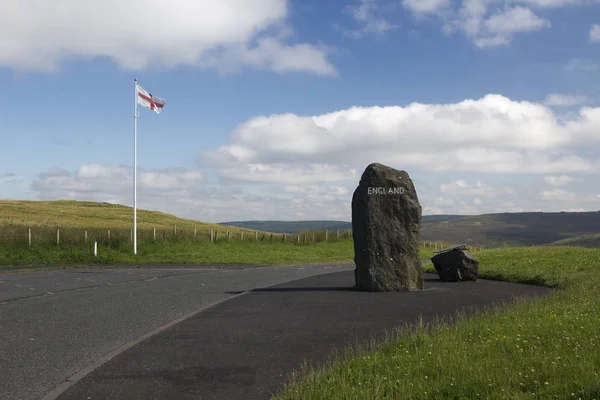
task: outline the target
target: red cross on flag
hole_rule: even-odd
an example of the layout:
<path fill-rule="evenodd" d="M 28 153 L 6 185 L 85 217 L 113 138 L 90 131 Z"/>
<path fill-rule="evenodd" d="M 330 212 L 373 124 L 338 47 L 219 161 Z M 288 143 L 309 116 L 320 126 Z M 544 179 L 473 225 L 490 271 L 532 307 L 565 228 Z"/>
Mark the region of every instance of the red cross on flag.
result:
<path fill-rule="evenodd" d="M 137 94 L 137 98 L 138 104 L 144 107 L 154 111 L 158 114 L 162 109 L 166 103 L 165 100 L 158 97 L 152 95 L 145 90 L 139 85 L 136 84 Z"/>

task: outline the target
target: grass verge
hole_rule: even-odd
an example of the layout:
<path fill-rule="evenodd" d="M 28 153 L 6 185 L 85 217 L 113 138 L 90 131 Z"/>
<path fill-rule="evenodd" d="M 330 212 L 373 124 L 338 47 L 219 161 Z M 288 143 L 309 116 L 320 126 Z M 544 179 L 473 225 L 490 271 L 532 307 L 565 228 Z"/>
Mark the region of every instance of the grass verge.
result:
<path fill-rule="evenodd" d="M 460 315 L 455 323 L 440 322 L 430 327 L 422 325 L 394 334 L 387 342 L 370 349 L 366 347 L 347 349 L 345 355 L 320 368 L 306 368 L 293 376 L 291 382 L 276 399 L 452 399 L 600 399 L 600 249 L 551 247 L 545 248 L 513 248 L 489 250 L 478 253 L 481 278 L 498 279 L 514 282 L 543 284 L 559 289 L 545 298 L 518 301 L 509 308 L 496 308 L 471 316 Z M 425 270 L 434 272 L 430 263 Z"/>
<path fill-rule="evenodd" d="M 351 261 L 353 256 L 353 245 L 351 240 L 304 245 L 276 242 L 243 242 L 237 241 L 212 243 L 208 242 L 187 243 L 183 242 L 157 242 L 138 246 L 138 254 L 134 255 L 130 246 L 121 246 L 114 248 L 99 248 L 97 258 L 93 254 L 92 246 L 59 246 L 53 245 L 25 247 L 8 247 L 0 248 L 0 265 L 45 265 L 100 264 L 229 264 L 262 265 L 322 262 Z"/>
<path fill-rule="evenodd" d="M 354 254 L 353 242 L 350 238 L 337 241 L 298 245 L 293 243 L 224 241 L 215 243 L 207 242 L 152 242 L 138 246 L 138 255 L 133 255 L 130 246 L 123 245 L 112 248 L 99 248 L 97 257 L 93 257 L 92 246 L 60 246 L 52 245 L 27 247 L 21 246 L 0 248 L 0 265 L 26 266 L 31 265 L 54 265 L 65 266 L 99 264 L 103 265 L 120 264 L 228 264 L 251 265 L 282 265 L 303 263 L 340 262 L 352 262 Z M 431 258 L 431 250 L 421 248 L 421 258 Z"/>

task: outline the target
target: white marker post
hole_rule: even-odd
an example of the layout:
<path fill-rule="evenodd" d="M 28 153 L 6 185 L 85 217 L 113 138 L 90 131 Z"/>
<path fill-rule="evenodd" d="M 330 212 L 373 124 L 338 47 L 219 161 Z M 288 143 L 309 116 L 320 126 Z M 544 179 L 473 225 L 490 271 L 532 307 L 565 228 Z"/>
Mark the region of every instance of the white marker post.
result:
<path fill-rule="evenodd" d="M 97 242 L 94 242 L 94 255 L 96 258 L 97 254 Z"/>

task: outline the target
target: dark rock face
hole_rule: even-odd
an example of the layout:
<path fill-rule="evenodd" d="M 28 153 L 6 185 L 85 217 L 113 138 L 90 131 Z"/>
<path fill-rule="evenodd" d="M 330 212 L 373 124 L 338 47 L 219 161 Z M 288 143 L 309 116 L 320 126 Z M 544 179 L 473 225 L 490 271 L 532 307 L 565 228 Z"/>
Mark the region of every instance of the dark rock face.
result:
<path fill-rule="evenodd" d="M 356 289 L 376 292 L 393 291 L 414 291 L 423 290 L 423 272 L 420 260 L 420 235 L 421 207 L 412 181 L 408 173 L 376 163 L 368 165 L 352 198 L 352 221 L 356 268 L 355 273 Z"/>
<path fill-rule="evenodd" d="M 471 255 L 470 251 L 464 250 L 454 250 L 442 253 L 441 253 L 433 257 L 431 260 L 439 276 L 441 281 L 448 282 L 473 281 L 477 281 L 478 275 L 479 261 Z"/>

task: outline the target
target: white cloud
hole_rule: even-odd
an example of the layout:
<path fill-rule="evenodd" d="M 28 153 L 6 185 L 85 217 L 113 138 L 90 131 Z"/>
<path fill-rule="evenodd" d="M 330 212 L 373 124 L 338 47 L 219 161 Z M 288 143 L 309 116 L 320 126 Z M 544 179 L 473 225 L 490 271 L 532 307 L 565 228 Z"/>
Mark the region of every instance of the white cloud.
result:
<path fill-rule="evenodd" d="M 24 180 L 15 173 L 11 172 L 7 172 L 5 173 L 0 173 L 0 183 L 5 184 L 19 184 L 23 182 Z"/>
<path fill-rule="evenodd" d="M 355 169 L 347 168 L 343 166 L 320 164 L 313 164 L 291 165 L 283 163 L 262 163 L 250 163 L 250 164 L 223 166 L 219 170 L 219 177 L 225 181 L 238 182 L 271 183 L 287 183 L 292 185 L 329 182 L 335 182 L 356 179 L 358 173 Z"/>
<path fill-rule="evenodd" d="M 451 5 L 451 0 L 402 0 L 403 6 L 408 9 L 415 13 L 420 14 L 429 14 L 438 12 L 447 8 Z"/>
<path fill-rule="evenodd" d="M 561 175 L 559 176 L 545 176 L 544 178 L 545 182 L 553 186 L 564 186 L 569 184 L 573 182 L 574 179 L 572 177 L 565 175 Z"/>
<path fill-rule="evenodd" d="M 140 168 L 138 178 L 139 206 L 206 221 L 218 221 L 248 219 L 350 219 L 350 201 L 364 168 L 373 161 L 408 171 L 415 183 L 424 214 L 457 213 L 514 212 L 541 208 L 545 211 L 568 209 L 600 210 L 600 195 L 592 191 L 600 175 L 600 108 L 583 107 L 565 120 L 558 120 L 552 109 L 541 103 L 514 100 L 498 95 L 488 95 L 481 98 L 446 104 L 413 103 L 405 106 L 373 107 L 355 107 L 315 116 L 287 114 L 254 117 L 240 124 L 233 132 L 225 145 L 204 153 L 199 159 L 216 172 L 217 184 L 208 185 L 205 179 L 208 169 L 190 171 L 185 169 L 151 170 Z M 131 204 L 132 169 L 127 166 L 84 165 L 74 172 L 57 169 L 43 171 L 30 187 L 38 198 L 95 200 Z M 570 184 L 570 191 L 546 190 L 548 184 L 558 188 Z M 527 174 L 543 174 L 542 177 L 531 177 Z"/>
<path fill-rule="evenodd" d="M 100 2 L 64 0 L 49 7 L 45 0 L 5 0 L 0 15 L 0 65 L 21 69 L 41 71 L 53 71 L 58 69 L 61 61 L 74 58 L 91 59 L 97 57 L 106 57 L 124 69 L 169 68 L 181 65 L 198 65 L 206 67 L 221 67 L 232 64 L 239 67 L 246 65 L 283 72 L 301 70 L 323 75 L 335 75 L 335 69 L 328 61 L 326 47 L 302 43 L 291 44 L 288 39 L 290 28 L 287 24 L 288 4 L 287 0 L 175 0 L 168 2 L 153 0 L 107 0 Z"/>
<path fill-rule="evenodd" d="M 535 7 L 546 8 L 558 8 L 567 6 L 578 5 L 582 5 L 599 4 L 600 1 L 596 0 L 513 0 L 512 3 L 518 3 L 530 5 Z"/>
<path fill-rule="evenodd" d="M 458 180 L 452 183 L 442 184 L 440 187 L 440 193 L 447 194 L 490 197 L 495 197 L 503 195 L 513 195 L 514 193 L 513 189 L 506 187 L 496 187 L 483 184 L 479 181 L 473 184 L 469 183 L 464 180 Z"/>
<path fill-rule="evenodd" d="M 82 166 L 74 173 L 59 169 L 53 169 L 40 173 L 39 178 L 33 181 L 31 187 L 35 191 L 49 195 L 60 193 L 70 199 L 79 194 L 86 193 L 96 198 L 124 190 L 131 191 L 133 183 L 133 169 L 125 166 L 91 164 Z M 149 193 L 154 192 L 164 194 L 188 189 L 203 182 L 204 178 L 200 172 L 175 169 L 158 171 L 146 170 L 139 168 L 137 179 L 138 190 Z"/>
<path fill-rule="evenodd" d="M 563 202 L 573 201 L 576 197 L 576 193 L 566 191 L 561 189 L 554 189 L 548 190 L 540 192 L 542 199 L 547 200 L 551 200 Z"/>
<path fill-rule="evenodd" d="M 579 105 L 584 103 L 588 100 L 586 96 L 579 95 L 561 94 L 556 93 L 548 95 L 545 101 L 545 104 L 551 106 L 566 106 L 564 107 Z"/>
<path fill-rule="evenodd" d="M 523 101 L 515 101 L 499 95 L 488 95 L 482 98 L 451 104 L 427 104 L 413 103 L 407 106 L 371 107 L 356 107 L 316 116 L 302 116 L 287 114 L 255 117 L 238 126 L 232 134 L 230 143 L 203 154 L 200 159 L 219 169 L 222 177 L 241 181 L 264 182 L 329 182 L 355 179 L 366 164 L 376 161 L 393 166 L 403 166 L 438 172 L 449 171 L 512 173 L 566 173 L 598 170 L 600 158 L 580 152 L 580 148 L 589 148 L 600 144 L 600 108 L 583 108 L 572 118 L 560 122 L 551 109 L 541 104 Z"/>
<path fill-rule="evenodd" d="M 565 69 L 569 71 L 594 71 L 598 69 L 598 65 L 590 60 L 577 58 L 569 60 L 565 68 Z"/>
<path fill-rule="evenodd" d="M 475 45 L 479 47 L 485 47 L 503 45 L 511 42 L 515 34 L 538 31 L 542 29 L 552 27 L 549 21 L 535 15 L 530 9 L 518 6 L 513 8 L 506 9 L 491 16 L 483 22 L 481 31 L 474 39 Z"/>
<path fill-rule="evenodd" d="M 138 206 L 142 209 L 156 210 L 202 221 L 217 222 L 236 220 L 261 219 L 296 220 L 321 219 L 350 220 L 352 195 L 358 183 L 358 177 L 351 182 L 341 181 L 288 184 L 249 185 L 206 184 L 196 171 L 177 170 L 147 171 L 141 169 L 138 190 Z M 420 177 L 419 171 L 408 169 L 415 184 L 424 215 L 439 214 L 477 214 L 495 212 L 518 212 L 529 210 L 555 211 L 570 208 L 580 208 L 589 211 L 600 208 L 600 194 L 567 192 L 559 190 L 543 191 L 532 182 L 525 185 L 511 184 L 494 184 L 471 179 L 457 179 L 443 183 L 433 189 Z M 131 168 L 125 166 L 90 165 L 79 168 L 75 173 L 56 169 L 43 172 L 30 186 L 38 199 L 68 199 L 100 201 L 131 205 Z M 540 198 L 544 200 L 543 206 L 539 208 Z M 597 177 L 592 177 L 589 182 L 594 182 Z"/>
<path fill-rule="evenodd" d="M 457 32 L 462 32 L 476 47 L 485 48 L 507 45 L 513 41 L 516 35 L 526 33 L 536 32 L 545 29 L 551 28 L 551 22 L 534 13 L 533 9 L 547 9 L 590 4 L 599 4 L 600 0 L 459 0 L 455 1 L 445 0 L 402 0 L 402 4 L 416 16 L 433 15 L 440 18 L 442 30 L 447 35 Z"/>
<path fill-rule="evenodd" d="M 361 38 L 368 35 L 382 36 L 389 31 L 398 28 L 398 25 L 393 24 L 381 16 L 381 13 L 377 4 L 377 0 L 358 0 L 357 3 L 345 7 L 344 9 L 352 18 L 355 22 L 359 24 L 360 28 L 352 30 L 344 30 L 344 33 L 349 36 L 355 38 Z"/>
<path fill-rule="evenodd" d="M 595 24 L 590 27 L 589 37 L 590 41 L 595 42 L 600 42 L 600 24 Z"/>

